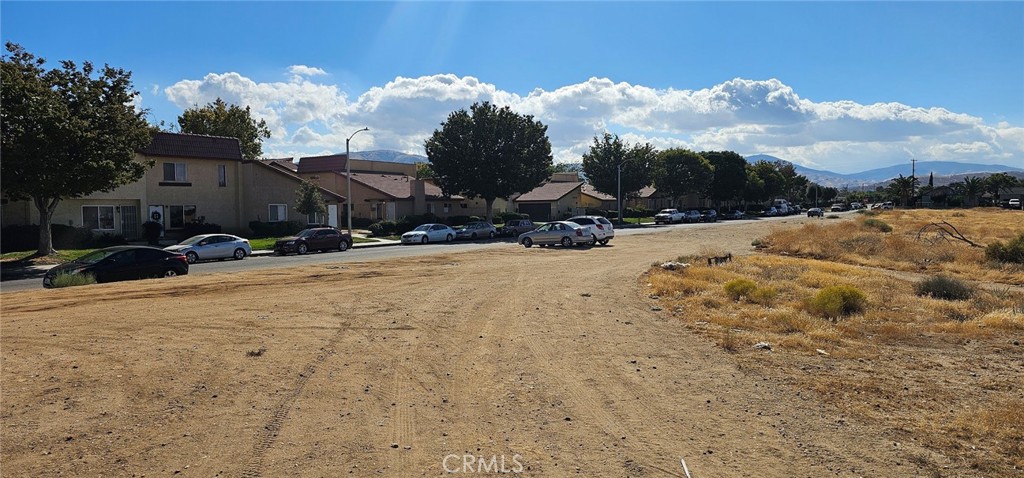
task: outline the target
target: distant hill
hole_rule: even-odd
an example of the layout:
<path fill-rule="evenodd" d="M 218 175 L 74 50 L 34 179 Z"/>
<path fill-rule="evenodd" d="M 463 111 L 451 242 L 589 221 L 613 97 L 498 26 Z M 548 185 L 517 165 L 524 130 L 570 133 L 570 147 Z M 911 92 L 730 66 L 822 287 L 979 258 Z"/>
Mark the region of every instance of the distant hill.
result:
<path fill-rule="evenodd" d="M 847 186 L 864 186 L 886 182 L 900 175 L 909 176 L 911 172 L 911 164 L 902 164 L 855 173 L 844 174 L 823 170 L 816 170 L 798 165 L 794 165 L 797 172 L 805 176 L 810 180 L 819 184 L 836 187 Z M 920 180 L 925 181 L 930 173 L 934 174 L 937 185 L 956 181 L 965 176 L 979 175 L 984 176 L 997 172 L 1006 172 L 1011 173 L 1024 172 L 1024 169 L 1001 165 L 986 165 L 945 161 L 919 161 L 916 167 L 916 174 Z M 746 158 L 749 162 L 755 162 L 760 160 L 771 161 L 786 161 L 770 155 L 754 155 Z"/>
<path fill-rule="evenodd" d="M 375 161 L 391 162 L 407 164 L 414 164 L 418 162 L 427 162 L 427 156 L 410 154 L 397 151 L 387 150 L 376 150 L 372 151 L 351 152 L 352 159 L 361 159 Z"/>

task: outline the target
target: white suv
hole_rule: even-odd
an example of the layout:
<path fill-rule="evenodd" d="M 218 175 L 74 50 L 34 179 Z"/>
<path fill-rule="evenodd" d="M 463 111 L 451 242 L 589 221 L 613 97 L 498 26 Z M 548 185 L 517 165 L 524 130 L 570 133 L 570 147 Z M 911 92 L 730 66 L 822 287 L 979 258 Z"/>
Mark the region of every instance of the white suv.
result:
<path fill-rule="evenodd" d="M 602 245 L 606 245 L 614 236 L 614 231 L 612 223 L 607 219 L 601 216 L 576 216 L 566 220 L 588 228 L 591 232 L 592 238 L 594 244 L 600 243 Z"/>

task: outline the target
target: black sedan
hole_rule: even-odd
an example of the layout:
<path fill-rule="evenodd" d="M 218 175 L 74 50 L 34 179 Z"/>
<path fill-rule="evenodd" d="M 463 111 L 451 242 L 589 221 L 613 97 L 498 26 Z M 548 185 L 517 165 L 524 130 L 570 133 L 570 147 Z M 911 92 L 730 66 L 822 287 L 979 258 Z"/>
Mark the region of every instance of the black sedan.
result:
<path fill-rule="evenodd" d="M 60 274 L 91 274 L 98 283 L 161 277 L 170 277 L 187 274 L 189 269 L 188 261 L 184 255 L 156 248 L 143 246 L 115 246 L 94 251 L 75 260 L 52 268 L 43 277 L 43 287 L 50 288 L 54 286 L 54 279 Z"/>

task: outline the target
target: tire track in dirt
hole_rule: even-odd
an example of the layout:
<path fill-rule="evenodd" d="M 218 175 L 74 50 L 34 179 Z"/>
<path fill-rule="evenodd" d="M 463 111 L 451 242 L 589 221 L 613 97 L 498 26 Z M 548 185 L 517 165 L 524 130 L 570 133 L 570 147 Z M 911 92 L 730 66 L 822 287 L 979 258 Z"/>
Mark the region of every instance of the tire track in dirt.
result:
<path fill-rule="evenodd" d="M 244 478 L 258 478 L 262 477 L 263 458 L 274 444 L 284 422 L 306 385 L 317 369 L 333 352 L 333 345 L 346 330 L 342 326 L 321 350 L 319 354 L 300 372 L 298 380 L 272 410 L 270 420 L 266 422 L 257 436 L 250 460 L 240 475 Z"/>

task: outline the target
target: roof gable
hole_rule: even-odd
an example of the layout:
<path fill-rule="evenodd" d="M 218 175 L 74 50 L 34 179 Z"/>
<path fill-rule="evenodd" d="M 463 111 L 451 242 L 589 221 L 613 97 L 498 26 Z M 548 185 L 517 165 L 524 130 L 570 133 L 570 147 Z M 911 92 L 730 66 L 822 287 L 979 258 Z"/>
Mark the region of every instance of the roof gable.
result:
<path fill-rule="evenodd" d="M 522 202 L 548 202 L 557 201 L 563 197 L 580 188 L 585 183 L 579 182 L 548 182 L 530 191 L 519 196 L 515 201 Z"/>
<path fill-rule="evenodd" d="M 152 142 L 140 152 L 147 156 L 152 156 L 242 161 L 242 156 L 239 139 L 235 138 L 179 133 L 157 132 L 152 134 Z"/>
<path fill-rule="evenodd" d="M 298 173 L 335 172 L 344 172 L 346 168 L 346 156 L 341 154 L 334 155 L 307 157 L 300 158 L 297 168 Z"/>
<path fill-rule="evenodd" d="M 258 164 L 259 166 L 275 172 L 276 173 L 287 177 L 300 183 L 306 180 L 305 179 L 295 174 L 288 172 L 280 166 L 275 165 L 265 161 L 254 161 L 253 163 Z M 345 197 L 321 186 L 317 186 L 322 195 L 336 199 L 340 202 L 345 200 Z"/>
<path fill-rule="evenodd" d="M 396 199 L 412 199 L 412 190 L 411 185 L 415 178 L 407 175 L 397 174 L 375 173 L 352 173 L 352 180 L 372 189 L 376 190 Z M 425 197 L 429 199 L 437 199 L 446 197 L 440 188 L 432 183 L 424 181 Z M 452 199 L 464 199 L 463 197 L 456 195 L 449 197 Z"/>
<path fill-rule="evenodd" d="M 610 195 L 599 191 L 594 188 L 595 187 L 588 183 L 583 185 L 581 189 L 581 193 L 593 197 L 602 201 L 612 201 L 616 200 L 615 196 Z"/>

